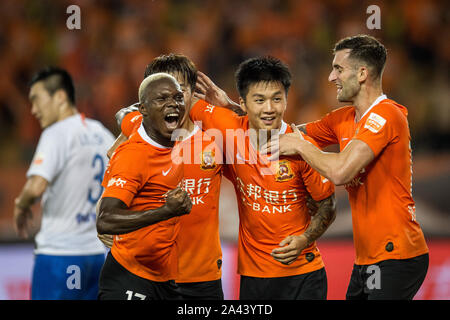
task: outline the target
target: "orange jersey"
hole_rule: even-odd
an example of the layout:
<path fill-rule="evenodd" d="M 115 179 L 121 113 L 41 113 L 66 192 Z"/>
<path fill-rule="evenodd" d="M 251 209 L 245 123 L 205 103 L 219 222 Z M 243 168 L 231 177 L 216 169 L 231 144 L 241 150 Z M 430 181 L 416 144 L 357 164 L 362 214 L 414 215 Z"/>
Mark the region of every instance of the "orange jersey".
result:
<path fill-rule="evenodd" d="M 190 214 L 182 216 L 180 220 L 180 230 L 177 237 L 178 257 L 178 271 L 177 282 L 199 282 L 216 280 L 221 278 L 221 268 L 222 256 L 219 232 L 219 196 L 222 173 L 222 154 L 220 149 L 215 148 L 214 139 L 206 134 L 196 126 L 193 132 L 174 148 L 172 152 L 172 160 L 176 163 L 183 163 L 184 169 L 184 188 L 190 195 L 193 205 Z M 142 118 L 139 112 L 133 112 L 124 117 L 121 127 L 124 134 L 128 136 L 134 132 L 140 125 Z"/>
<path fill-rule="evenodd" d="M 415 207 L 412 195 L 412 166 L 409 129 L 407 119 L 407 109 L 394 101 L 386 99 L 382 96 L 363 116 L 359 122 L 355 122 L 355 109 L 351 106 L 340 108 L 331 112 L 320 120 L 307 124 L 306 128 L 308 135 L 315 139 L 321 147 L 332 144 L 339 144 L 342 151 L 351 139 L 358 139 L 365 142 L 372 150 L 375 156 L 374 160 L 366 167 L 350 182 L 345 185 L 348 192 L 352 213 L 354 244 L 356 251 L 356 265 L 366 265 L 389 259 L 405 259 L 414 257 L 428 252 L 424 236 L 415 216 Z"/>
<path fill-rule="evenodd" d="M 261 158 L 244 132 L 249 128 L 248 117 L 239 117 L 229 110 L 212 106 L 203 101 L 199 101 L 191 110 L 190 116 L 195 121 L 201 121 L 202 127 L 207 133 L 212 130 L 217 130 L 221 132 L 225 142 L 223 146 L 227 159 L 225 174 L 233 182 L 238 200 L 239 216 L 238 273 L 242 275 L 256 277 L 280 277 L 297 275 L 314 271 L 324 267 L 322 259 L 315 243 L 306 248 L 297 259 L 289 265 L 282 264 L 274 259 L 271 255 L 272 250 L 278 247 L 280 242 L 287 236 L 302 234 L 310 224 L 310 216 L 306 207 L 305 198 L 308 193 L 316 200 L 322 200 L 333 194 L 334 186 L 315 171 L 302 159 L 289 157 L 283 157 L 279 161 L 269 162 Z M 280 133 L 291 132 L 284 121 Z M 314 259 L 309 262 L 306 258 L 306 253 L 314 253 Z"/>
<path fill-rule="evenodd" d="M 159 208 L 164 204 L 164 197 L 167 192 L 175 188 L 181 183 L 183 176 L 183 166 L 172 164 L 171 155 L 172 149 L 160 145 L 149 137 L 142 126 L 127 141 L 119 146 L 110 161 L 102 184 L 105 189 L 102 197 L 113 197 L 121 200 L 133 211 L 142 211 Z M 180 229 L 179 216 L 140 229 L 132 232 L 115 236 L 111 252 L 115 259 L 127 270 L 141 277 L 154 281 L 165 281 L 175 279 L 177 274 L 177 248 L 175 240 Z"/>

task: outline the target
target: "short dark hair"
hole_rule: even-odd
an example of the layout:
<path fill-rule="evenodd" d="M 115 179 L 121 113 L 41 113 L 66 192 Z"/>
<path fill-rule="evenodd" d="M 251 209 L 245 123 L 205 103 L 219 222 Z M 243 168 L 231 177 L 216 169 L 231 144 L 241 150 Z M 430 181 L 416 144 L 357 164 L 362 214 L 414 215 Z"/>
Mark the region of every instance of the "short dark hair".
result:
<path fill-rule="evenodd" d="M 179 73 L 184 76 L 190 86 L 192 91 L 194 90 L 197 79 L 197 69 L 194 63 L 187 57 L 184 55 L 171 53 L 167 54 L 161 55 L 156 58 L 150 63 L 147 66 L 144 74 L 144 78 L 152 74 L 161 72 L 168 73 Z"/>
<path fill-rule="evenodd" d="M 50 95 L 53 95 L 57 90 L 61 90 L 65 91 L 69 101 L 71 104 L 75 104 L 75 90 L 72 79 L 69 73 L 64 69 L 52 66 L 50 66 L 41 70 L 34 74 L 29 84 L 30 87 L 39 81 L 43 81 L 44 87 Z"/>
<path fill-rule="evenodd" d="M 260 82 L 281 82 L 287 94 L 291 84 L 291 74 L 287 65 L 277 58 L 269 56 L 262 57 L 256 57 L 248 59 L 240 64 L 235 74 L 237 88 L 240 95 L 244 100 L 249 90 L 250 85 Z"/>
<path fill-rule="evenodd" d="M 377 79 L 381 76 L 386 62 L 386 58 L 387 54 L 384 45 L 380 43 L 377 39 L 371 36 L 367 35 L 357 35 L 342 39 L 336 43 L 333 52 L 334 54 L 338 51 L 346 49 L 351 49 L 349 57 L 352 58 L 357 59 L 364 62 L 369 66 L 373 68 L 373 78 Z"/>

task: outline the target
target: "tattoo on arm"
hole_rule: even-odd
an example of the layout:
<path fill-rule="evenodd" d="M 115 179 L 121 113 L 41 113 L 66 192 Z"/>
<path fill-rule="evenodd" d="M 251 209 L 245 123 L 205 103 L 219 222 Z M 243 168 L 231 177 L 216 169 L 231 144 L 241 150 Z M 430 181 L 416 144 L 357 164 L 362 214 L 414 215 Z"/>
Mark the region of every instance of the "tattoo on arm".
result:
<path fill-rule="evenodd" d="M 323 200 L 317 202 L 318 208 L 317 212 L 311 219 L 310 224 L 304 233 L 304 234 L 308 240 L 309 244 L 313 242 L 321 236 L 328 228 L 335 219 L 336 215 L 336 211 L 335 198 L 334 194 L 329 197 Z"/>

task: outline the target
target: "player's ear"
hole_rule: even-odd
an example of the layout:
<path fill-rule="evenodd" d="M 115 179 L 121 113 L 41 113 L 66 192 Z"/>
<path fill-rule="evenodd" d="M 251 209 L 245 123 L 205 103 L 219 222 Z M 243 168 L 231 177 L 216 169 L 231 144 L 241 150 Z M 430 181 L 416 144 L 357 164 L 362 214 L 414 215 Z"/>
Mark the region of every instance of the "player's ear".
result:
<path fill-rule="evenodd" d="M 60 88 L 53 93 L 53 98 L 56 103 L 58 106 L 65 102 L 67 100 L 68 103 L 68 98 L 66 92 Z"/>
<path fill-rule="evenodd" d="M 361 66 L 358 71 L 357 76 L 358 76 L 358 80 L 360 83 L 365 82 L 369 75 L 369 71 L 367 67 L 365 66 Z"/>
<path fill-rule="evenodd" d="M 147 114 L 147 109 L 144 104 L 145 103 L 140 103 L 138 107 L 139 112 L 144 116 L 148 115 Z"/>
<path fill-rule="evenodd" d="M 246 112 L 247 112 L 247 109 L 245 101 L 242 97 L 239 97 L 239 102 L 242 109 Z"/>

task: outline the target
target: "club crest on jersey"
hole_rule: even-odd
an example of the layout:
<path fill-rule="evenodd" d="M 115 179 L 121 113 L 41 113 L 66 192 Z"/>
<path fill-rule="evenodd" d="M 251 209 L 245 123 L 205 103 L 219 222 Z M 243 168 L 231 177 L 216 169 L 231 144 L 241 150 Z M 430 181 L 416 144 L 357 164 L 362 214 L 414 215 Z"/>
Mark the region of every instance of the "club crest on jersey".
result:
<path fill-rule="evenodd" d="M 203 151 L 202 153 L 201 164 L 200 168 L 203 170 L 211 170 L 215 168 L 216 168 L 215 158 L 215 154 L 214 150 L 210 150 L 212 151 Z"/>
<path fill-rule="evenodd" d="M 275 177 L 276 181 L 281 182 L 282 182 L 290 180 L 295 176 L 291 168 L 290 163 L 288 160 L 279 160 L 278 163 L 276 172 Z"/>

